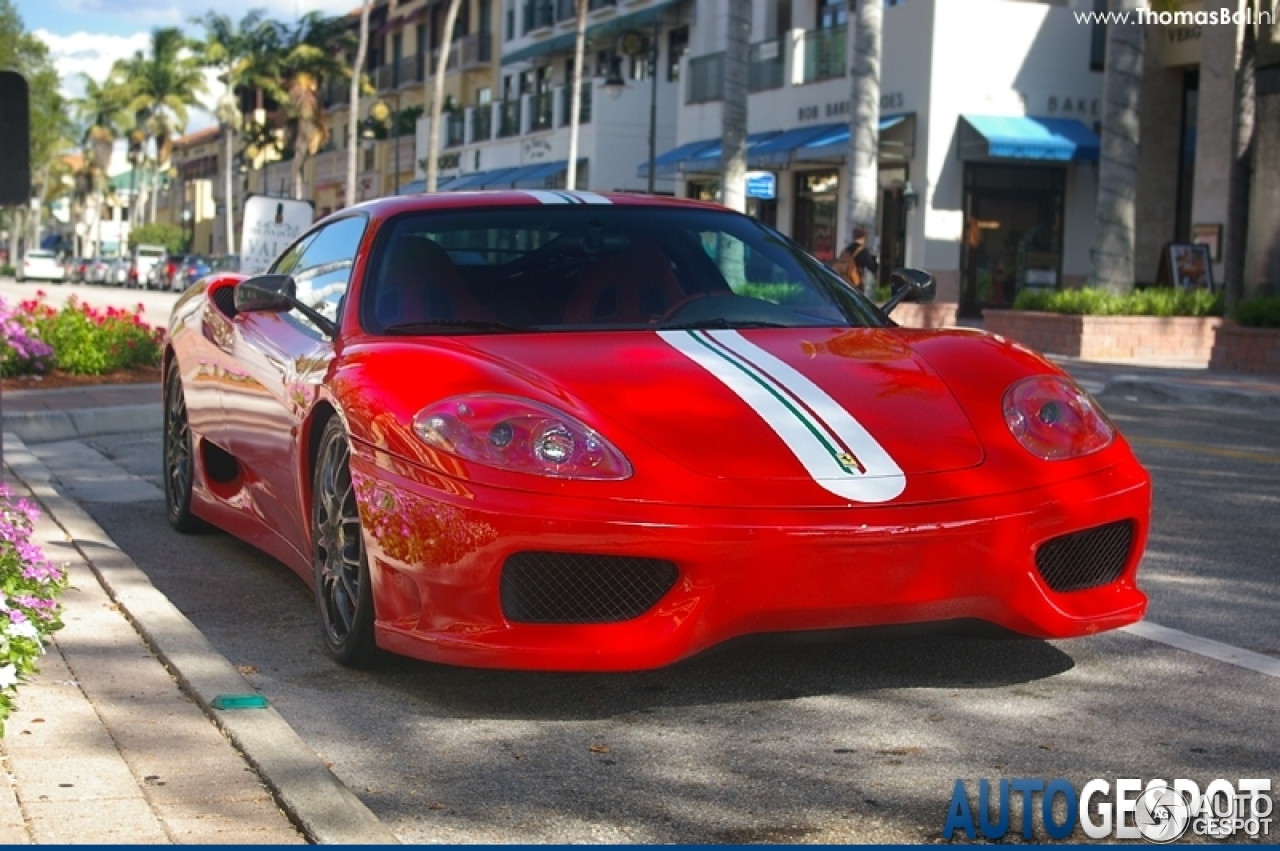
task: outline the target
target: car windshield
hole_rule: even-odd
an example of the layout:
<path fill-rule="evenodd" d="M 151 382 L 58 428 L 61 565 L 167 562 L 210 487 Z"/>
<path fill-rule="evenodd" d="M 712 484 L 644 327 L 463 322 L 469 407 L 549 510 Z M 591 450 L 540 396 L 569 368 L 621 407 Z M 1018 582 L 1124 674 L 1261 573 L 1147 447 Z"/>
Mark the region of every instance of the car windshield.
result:
<path fill-rule="evenodd" d="M 881 326 L 886 323 L 875 307 L 792 242 L 748 217 L 726 211 L 648 206 L 568 205 L 561 207 L 511 207 L 411 214 L 396 218 L 377 241 L 361 303 L 363 325 L 374 333 L 405 334 L 509 333 L 515 331 L 565 331 L 682 328 L 841 327 Z"/>

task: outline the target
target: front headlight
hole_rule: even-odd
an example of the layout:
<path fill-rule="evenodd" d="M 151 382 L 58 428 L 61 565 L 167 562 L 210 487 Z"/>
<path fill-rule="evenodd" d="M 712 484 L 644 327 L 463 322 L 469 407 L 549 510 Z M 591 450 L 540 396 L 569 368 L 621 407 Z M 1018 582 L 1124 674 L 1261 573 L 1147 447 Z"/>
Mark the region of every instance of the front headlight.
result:
<path fill-rule="evenodd" d="M 413 426 L 415 434 L 430 446 L 466 460 L 509 471 L 561 478 L 601 480 L 619 480 L 631 477 L 632 469 L 625 456 L 594 430 L 569 415 L 532 400 L 500 395 L 476 394 L 449 398 L 425 407 L 414 417 Z"/>
<path fill-rule="evenodd" d="M 1003 397 L 1004 418 L 1010 430 L 1021 445 L 1034 455 L 1046 460 L 1059 460 L 1083 456 L 1099 451 L 1109 445 L 1115 437 L 1115 429 L 1088 395 L 1065 377 L 1045 375 L 1026 378 L 1011 385 Z"/>

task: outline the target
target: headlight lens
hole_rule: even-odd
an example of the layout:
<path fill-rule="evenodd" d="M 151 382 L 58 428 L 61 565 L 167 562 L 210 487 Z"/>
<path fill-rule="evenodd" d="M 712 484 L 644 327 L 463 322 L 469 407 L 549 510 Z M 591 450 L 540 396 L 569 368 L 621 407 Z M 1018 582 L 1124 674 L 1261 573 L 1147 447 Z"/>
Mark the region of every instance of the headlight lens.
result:
<path fill-rule="evenodd" d="M 535 401 L 509 396 L 476 394 L 449 398 L 424 408 L 414 417 L 413 428 L 418 437 L 432 447 L 467 460 L 504 470 L 561 478 L 604 480 L 619 480 L 631 477 L 632 469 L 625 456 L 594 430 L 569 415 Z"/>
<path fill-rule="evenodd" d="M 1115 429 L 1088 395 L 1069 380 L 1060 376 L 1036 376 L 1018 381 L 1009 387 L 1003 398 L 1003 410 L 1006 423 L 1021 445 L 1034 455 L 1046 460 L 1058 460 L 1084 456 L 1103 449 L 1115 439 Z"/>

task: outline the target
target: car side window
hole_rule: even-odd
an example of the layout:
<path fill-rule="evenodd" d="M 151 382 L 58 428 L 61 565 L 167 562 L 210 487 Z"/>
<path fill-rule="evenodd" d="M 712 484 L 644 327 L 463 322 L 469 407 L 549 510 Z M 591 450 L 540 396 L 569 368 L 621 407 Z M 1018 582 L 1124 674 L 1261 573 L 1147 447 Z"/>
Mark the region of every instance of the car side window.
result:
<path fill-rule="evenodd" d="M 297 246 L 300 250 L 295 258 L 289 257 L 294 251 L 287 252 L 277 263 L 277 272 L 292 275 L 297 286 L 297 298 L 334 322 L 338 321 L 340 304 L 347 291 L 355 258 L 367 224 L 364 216 L 352 216 L 332 223 L 315 232 L 309 239 Z M 295 318 L 312 328 L 309 320 L 295 313 Z"/>

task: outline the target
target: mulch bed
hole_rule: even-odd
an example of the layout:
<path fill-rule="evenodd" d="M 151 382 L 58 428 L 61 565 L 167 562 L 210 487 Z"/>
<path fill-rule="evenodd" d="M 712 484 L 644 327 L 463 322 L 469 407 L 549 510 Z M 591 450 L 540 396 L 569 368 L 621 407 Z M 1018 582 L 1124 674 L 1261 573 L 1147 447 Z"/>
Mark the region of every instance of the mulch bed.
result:
<path fill-rule="evenodd" d="M 161 368 L 156 367 L 140 367 L 97 376 L 85 375 L 76 375 L 57 371 L 41 376 L 23 376 L 0 379 L 0 392 L 7 392 L 25 390 L 47 390 L 117 384 L 156 383 L 161 382 Z"/>

